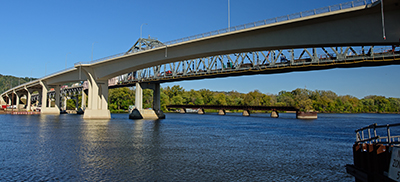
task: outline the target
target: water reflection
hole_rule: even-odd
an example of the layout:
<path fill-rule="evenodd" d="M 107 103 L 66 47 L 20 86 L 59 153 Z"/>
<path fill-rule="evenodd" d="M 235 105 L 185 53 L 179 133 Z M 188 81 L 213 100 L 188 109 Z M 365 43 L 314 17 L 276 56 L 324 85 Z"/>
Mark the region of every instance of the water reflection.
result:
<path fill-rule="evenodd" d="M 376 122 L 380 124 L 399 122 L 400 115 L 348 115 L 321 115 L 316 121 L 301 121 L 283 113 L 279 119 L 271 119 L 265 115 L 257 115 L 253 117 L 244 117 L 230 113 L 225 116 L 211 115 L 193 115 L 169 114 L 165 120 L 130 120 L 124 115 L 112 115 L 112 120 L 84 120 L 79 115 L 62 115 L 22 116 L 0 115 L 0 124 L 0 179 L 7 181 L 267 181 L 271 180 L 276 181 L 352 181 L 352 177 L 346 174 L 344 165 L 352 162 L 351 147 L 354 141 L 354 129 Z"/>

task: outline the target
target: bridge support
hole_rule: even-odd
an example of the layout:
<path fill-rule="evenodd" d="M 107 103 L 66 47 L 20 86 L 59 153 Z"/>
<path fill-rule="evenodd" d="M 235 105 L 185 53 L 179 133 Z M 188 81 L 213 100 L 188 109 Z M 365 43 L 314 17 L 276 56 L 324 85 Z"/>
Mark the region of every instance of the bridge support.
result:
<path fill-rule="evenodd" d="M 279 117 L 279 113 L 276 111 L 272 111 L 271 114 L 271 118 L 278 118 Z"/>
<path fill-rule="evenodd" d="M 19 110 L 19 106 L 20 98 L 18 94 L 14 91 L 13 92 L 16 97 L 16 99 L 15 106 L 16 104 L 16 109 Z"/>
<path fill-rule="evenodd" d="M 8 99 L 7 104 L 8 105 L 12 105 L 11 100 L 12 100 L 9 94 L 7 93 L 6 95 Z"/>
<path fill-rule="evenodd" d="M 42 87 L 42 101 L 41 114 L 48 114 L 59 115 L 60 113 L 59 104 L 60 90 L 60 86 L 58 85 L 54 88 L 55 90 L 55 107 L 51 107 L 51 99 L 49 103 L 48 100 L 49 102 L 48 95 L 49 88 L 48 85 L 46 83 L 41 81 L 40 83 Z M 57 98 L 58 96 L 58 100 Z"/>
<path fill-rule="evenodd" d="M 158 83 L 150 84 L 136 83 L 135 104 L 135 109 L 130 113 L 129 118 L 130 119 L 165 119 L 165 114 L 162 112 L 160 102 L 160 92 L 161 94 L 160 88 L 160 84 Z M 143 89 L 152 89 L 153 91 L 153 110 L 147 109 L 143 109 Z"/>
<path fill-rule="evenodd" d="M 3 97 L 0 97 L 0 103 L 1 105 L 5 105 L 6 103 Z"/>
<path fill-rule="evenodd" d="M 26 106 L 26 111 L 31 111 L 31 97 L 32 99 L 31 95 L 33 91 L 30 89 L 28 89 L 25 85 L 25 89 L 27 93 Z"/>
<path fill-rule="evenodd" d="M 205 112 L 203 108 L 199 108 L 198 113 L 198 114 L 202 114 L 200 115 L 205 114 Z"/>
<path fill-rule="evenodd" d="M 250 111 L 248 110 L 244 110 L 242 115 L 245 116 L 250 116 Z"/>
<path fill-rule="evenodd" d="M 218 114 L 221 115 L 226 115 L 226 111 L 224 109 L 220 109 L 222 110 L 219 110 Z"/>
<path fill-rule="evenodd" d="M 87 98 L 86 100 L 87 96 L 84 90 L 82 90 L 81 106 L 81 109 L 83 112 L 86 108 L 86 102 Z"/>
<path fill-rule="evenodd" d="M 185 108 L 181 108 L 180 111 L 181 114 L 185 114 L 186 113 L 186 109 Z"/>
<path fill-rule="evenodd" d="M 108 109 L 108 81 L 96 81 L 95 79 L 95 75 L 92 69 L 88 68 L 84 68 L 86 75 L 87 73 L 88 81 L 88 106 L 85 111 L 84 114 L 83 118 L 86 119 L 110 119 L 111 117 L 110 111 Z"/>

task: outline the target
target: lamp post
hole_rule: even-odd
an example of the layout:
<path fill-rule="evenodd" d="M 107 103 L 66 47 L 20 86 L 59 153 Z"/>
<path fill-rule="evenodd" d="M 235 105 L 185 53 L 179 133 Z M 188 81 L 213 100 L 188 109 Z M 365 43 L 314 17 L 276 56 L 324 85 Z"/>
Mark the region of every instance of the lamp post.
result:
<path fill-rule="evenodd" d="M 67 55 L 72 53 L 70 52 L 66 54 L 65 66 L 65 70 L 67 67 Z"/>
<path fill-rule="evenodd" d="M 93 48 L 95 43 L 99 43 L 97 42 L 93 42 L 92 44 L 92 48 L 91 59 L 91 63 L 93 60 Z"/>
<path fill-rule="evenodd" d="M 143 25 L 149 25 L 147 23 L 143 23 L 140 28 L 140 38 L 142 38 L 142 29 Z"/>
<path fill-rule="evenodd" d="M 228 31 L 230 31 L 230 0 L 228 0 Z"/>

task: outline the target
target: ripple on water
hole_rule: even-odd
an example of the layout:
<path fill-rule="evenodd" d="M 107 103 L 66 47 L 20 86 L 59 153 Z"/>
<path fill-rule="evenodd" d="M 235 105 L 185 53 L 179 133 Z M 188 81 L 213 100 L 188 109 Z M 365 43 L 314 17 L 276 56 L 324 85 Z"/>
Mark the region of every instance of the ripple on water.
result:
<path fill-rule="evenodd" d="M 352 163 L 352 145 L 354 141 L 354 129 L 369 125 L 371 121 L 384 124 L 399 121 L 399 115 L 354 115 L 321 114 L 317 120 L 307 121 L 296 120 L 293 115 L 283 113 L 279 119 L 272 119 L 266 114 L 260 114 L 244 117 L 235 113 L 228 113 L 225 117 L 214 114 L 199 115 L 189 114 L 168 114 L 166 120 L 130 120 L 124 114 L 113 114 L 111 120 L 83 120 L 81 116 L 68 115 L 52 116 L 22 116 L 0 115 L 0 179 L 7 181 L 350 181 L 355 180 L 346 173 L 343 165 Z"/>

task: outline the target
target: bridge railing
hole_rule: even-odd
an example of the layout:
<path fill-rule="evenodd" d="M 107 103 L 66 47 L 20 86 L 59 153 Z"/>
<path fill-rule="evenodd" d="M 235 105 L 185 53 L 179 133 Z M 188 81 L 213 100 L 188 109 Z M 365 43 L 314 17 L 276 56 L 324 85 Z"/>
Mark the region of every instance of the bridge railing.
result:
<path fill-rule="evenodd" d="M 259 21 L 222 29 L 216 30 L 195 35 L 177 39 L 175 40 L 164 42 L 165 45 L 171 45 L 188 41 L 194 40 L 211 36 L 225 33 L 232 32 L 245 29 L 255 27 L 281 22 L 315 15 L 324 13 L 337 11 L 350 8 L 371 4 L 380 0 L 357 0 L 349 2 L 317 9 L 305 11 L 301 12 L 278 17 L 274 18 L 267 19 Z M 75 63 L 75 67 L 82 64 L 90 64 L 114 58 L 120 57 L 126 55 L 133 54 L 135 53 L 127 53 L 123 52 L 125 53 L 120 53 L 91 61 L 85 62 L 81 62 Z"/>
<path fill-rule="evenodd" d="M 374 3 L 379 0 L 357 0 L 353 1 L 339 4 L 311 10 L 301 12 L 278 17 L 259 21 L 228 28 L 212 31 L 200 34 L 195 35 L 174 40 L 163 43 L 169 45 L 188 41 L 211 36 L 229 32 L 232 32 L 249 28 L 266 25 L 274 23 L 282 22 L 295 19 L 311 16 L 319 14 L 327 13 L 355 7 L 362 6 Z"/>
<path fill-rule="evenodd" d="M 367 143 L 371 144 L 371 143 L 392 144 L 400 144 L 400 135 L 393 135 L 394 132 L 399 133 L 400 125 L 400 123 L 392 124 L 381 125 L 377 125 L 377 123 L 375 123 L 368 126 L 355 130 L 356 134 L 356 142 L 357 144 L 362 143 Z"/>

